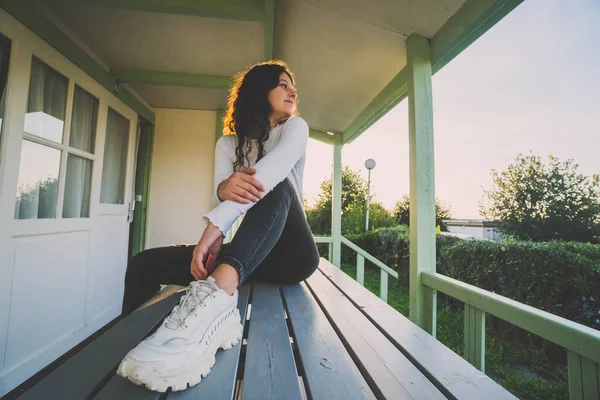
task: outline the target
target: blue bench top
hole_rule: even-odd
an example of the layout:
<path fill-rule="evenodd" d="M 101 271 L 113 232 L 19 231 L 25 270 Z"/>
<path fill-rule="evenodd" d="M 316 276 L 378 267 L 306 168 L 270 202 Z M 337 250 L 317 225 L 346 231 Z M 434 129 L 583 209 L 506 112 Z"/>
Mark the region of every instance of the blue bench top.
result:
<path fill-rule="evenodd" d="M 155 329 L 178 301 L 182 294 L 176 294 L 126 317 L 51 372 L 22 395 L 23 399 L 167 399 L 338 399 L 342 400 L 365 399 L 517 399 L 507 391 L 327 261 L 322 260 L 318 270 L 306 281 L 297 285 L 282 286 L 262 283 L 247 283 L 240 288 L 238 308 L 243 316 L 244 340 L 229 351 L 219 350 L 211 373 L 196 386 L 180 392 L 157 393 L 135 385 L 115 374 L 117 366 L 128 351 Z"/>

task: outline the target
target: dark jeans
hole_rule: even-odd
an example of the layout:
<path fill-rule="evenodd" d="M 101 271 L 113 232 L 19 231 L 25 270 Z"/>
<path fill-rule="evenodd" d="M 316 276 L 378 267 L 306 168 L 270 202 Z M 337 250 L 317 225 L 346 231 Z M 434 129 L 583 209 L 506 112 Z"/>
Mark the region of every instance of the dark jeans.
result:
<path fill-rule="evenodd" d="M 239 272 L 240 284 L 248 279 L 283 284 L 297 283 L 309 277 L 317 268 L 319 261 L 319 255 L 302 207 L 291 183 L 286 179 L 277 186 L 247 212 L 231 243 L 223 245 L 216 263 L 224 263 L 232 265 Z M 190 272 L 192 256 L 195 245 L 177 245 L 146 250 L 133 257 L 129 264 L 126 272 L 124 297 L 122 310 L 124 315 L 130 313 L 158 292 L 161 284 L 172 284 L 186 286 L 194 279 Z"/>

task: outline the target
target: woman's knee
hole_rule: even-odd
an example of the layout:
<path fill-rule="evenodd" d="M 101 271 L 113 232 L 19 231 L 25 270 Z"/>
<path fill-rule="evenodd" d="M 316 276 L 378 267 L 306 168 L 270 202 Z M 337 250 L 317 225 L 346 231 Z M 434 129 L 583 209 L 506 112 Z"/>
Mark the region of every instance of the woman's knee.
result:
<path fill-rule="evenodd" d="M 294 193 L 294 189 L 291 181 L 287 178 L 282 181 L 282 182 L 278 183 L 268 195 L 270 195 L 274 193 L 276 195 L 293 195 Z"/>
<path fill-rule="evenodd" d="M 310 261 L 308 265 L 307 271 L 307 275 L 305 279 L 312 275 L 317 269 L 320 262 L 320 257 L 318 251 L 318 250 L 315 245 L 314 249 L 311 253 Z"/>
<path fill-rule="evenodd" d="M 147 270 L 148 265 L 154 257 L 153 252 L 154 249 L 149 249 L 140 252 L 133 256 L 129 262 L 127 268 L 125 277 L 126 281 L 136 280 L 145 274 L 144 270 Z"/>
<path fill-rule="evenodd" d="M 307 279 L 317 270 L 320 260 L 320 258 L 317 250 L 315 246 L 315 251 L 311 253 L 307 259 L 303 260 L 303 262 L 295 269 L 296 273 L 294 274 L 288 274 L 284 280 L 286 284 L 292 284 L 299 283 Z"/>

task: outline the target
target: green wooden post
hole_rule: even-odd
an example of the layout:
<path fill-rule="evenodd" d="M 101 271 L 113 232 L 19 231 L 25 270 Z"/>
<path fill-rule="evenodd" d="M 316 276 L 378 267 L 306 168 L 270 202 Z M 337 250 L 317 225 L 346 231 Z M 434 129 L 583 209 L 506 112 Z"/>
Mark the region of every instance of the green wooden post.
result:
<path fill-rule="evenodd" d="M 465 303 L 464 308 L 464 358 L 479 370 L 485 373 L 485 313 L 477 308 Z"/>
<path fill-rule="evenodd" d="M 381 269 L 380 274 L 380 298 L 387 303 L 388 299 L 388 273 Z"/>
<path fill-rule="evenodd" d="M 600 399 L 600 363 L 597 363 L 573 351 L 567 351 L 568 359 L 568 368 L 569 400 L 577 400 Z"/>
<path fill-rule="evenodd" d="M 581 360 L 580 356 L 576 353 L 572 351 L 567 351 L 568 359 L 568 370 L 569 392 L 569 400 L 583 400 L 582 374 L 581 369 Z"/>
<path fill-rule="evenodd" d="M 332 262 L 336 267 L 341 268 L 341 219 L 342 185 L 342 159 L 341 161 L 343 143 L 341 134 L 336 134 L 334 137 L 334 154 L 332 192 L 332 231 L 333 247 L 332 254 L 333 258 Z"/>
<path fill-rule="evenodd" d="M 436 336 L 436 332 L 437 320 L 436 316 L 437 308 L 437 291 L 431 288 L 423 286 L 424 294 L 426 300 L 424 310 L 425 319 L 423 322 L 423 328 L 428 332 L 435 338 Z"/>
<path fill-rule="evenodd" d="M 357 279 L 356 277 L 357 282 L 364 286 L 364 269 L 365 261 L 364 257 L 360 254 L 357 253 Z"/>
<path fill-rule="evenodd" d="M 435 205 L 434 182 L 434 158 L 433 121 L 430 47 L 428 39 L 413 34 L 407 41 L 407 57 L 409 112 L 410 191 L 410 303 L 409 316 L 412 321 L 435 336 L 433 324 L 426 322 L 435 319 L 435 292 L 426 290 L 421 281 L 421 272 L 436 273 Z M 426 315 L 427 312 L 434 315 Z"/>

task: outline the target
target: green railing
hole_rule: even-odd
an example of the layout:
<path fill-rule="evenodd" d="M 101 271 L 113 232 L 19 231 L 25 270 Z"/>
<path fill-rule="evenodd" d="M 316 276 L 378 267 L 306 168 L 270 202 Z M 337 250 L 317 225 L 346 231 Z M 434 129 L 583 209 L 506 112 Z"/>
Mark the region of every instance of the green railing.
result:
<path fill-rule="evenodd" d="M 571 400 L 600 399 L 600 331 L 585 326 L 524 304 L 442 275 L 423 272 L 422 281 L 425 286 L 459 300 L 465 303 L 464 326 L 464 358 L 481 371 L 485 373 L 485 313 L 488 313 L 541 337 L 566 349 L 568 354 L 568 367 L 569 395 Z"/>
<path fill-rule="evenodd" d="M 389 275 L 397 279 L 398 275 L 397 272 L 392 269 L 358 246 L 342 236 L 341 241 L 342 243 L 357 253 L 357 274 L 356 279 L 360 284 L 364 286 L 364 272 L 365 258 L 376 266 L 380 268 L 380 298 L 387 302 L 388 300 L 388 279 Z M 333 241 L 332 237 L 315 236 L 314 238 L 316 243 L 329 243 L 329 254 L 328 259 L 331 263 L 332 257 L 332 245 Z"/>

